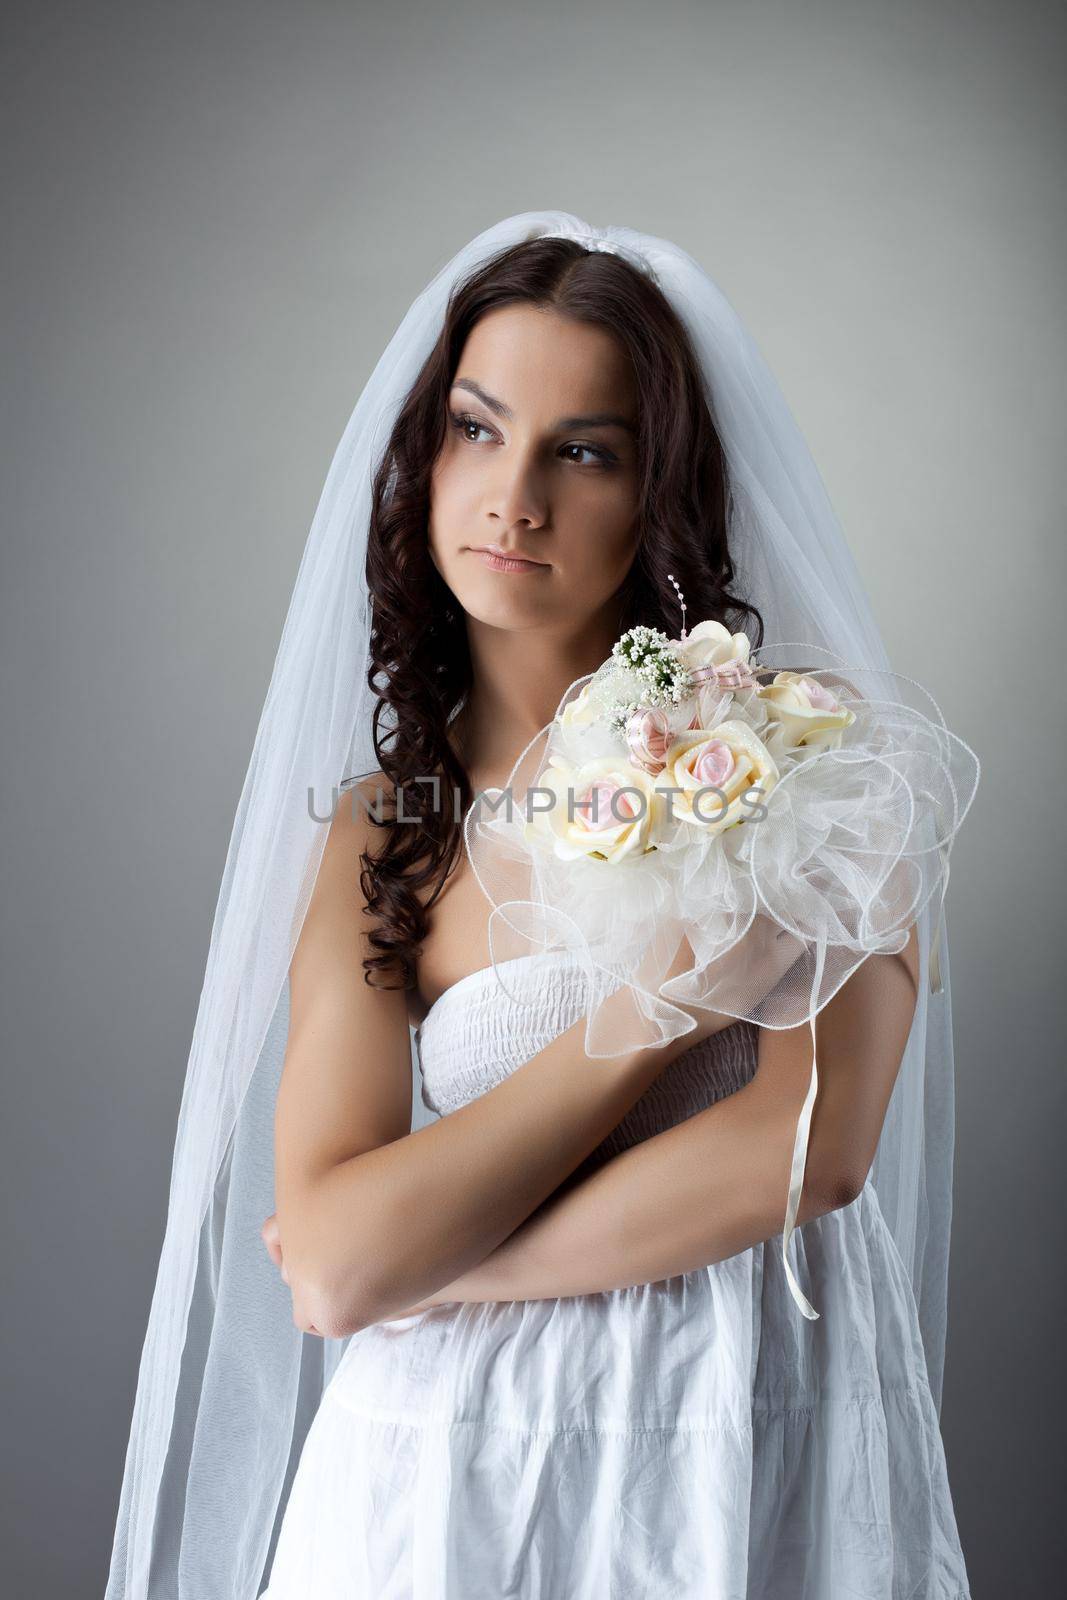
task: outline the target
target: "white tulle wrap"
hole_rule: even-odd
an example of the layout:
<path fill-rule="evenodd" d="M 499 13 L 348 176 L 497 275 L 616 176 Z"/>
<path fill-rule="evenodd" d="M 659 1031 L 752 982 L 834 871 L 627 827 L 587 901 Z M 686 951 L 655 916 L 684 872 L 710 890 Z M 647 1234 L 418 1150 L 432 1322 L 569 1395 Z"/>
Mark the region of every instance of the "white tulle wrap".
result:
<path fill-rule="evenodd" d="M 568 688 L 554 719 L 522 753 L 504 788 L 478 794 L 465 817 L 465 843 L 474 871 L 491 907 L 488 939 L 497 980 L 509 994 L 505 964 L 518 953 L 570 951 L 585 980 L 585 1052 L 598 1059 L 672 1041 L 698 1028 L 691 1007 L 781 1030 L 810 1023 L 813 1047 L 809 1088 L 797 1124 L 782 1247 L 790 1289 L 804 1316 L 818 1316 L 796 1282 L 788 1252 L 800 1201 L 811 1118 L 818 1085 L 815 1018 L 868 955 L 903 951 L 916 918 L 936 895 L 939 915 L 948 882 L 950 848 L 976 791 L 980 763 L 970 747 L 948 729 L 936 703 L 913 679 L 842 662 L 792 672 L 763 668 L 743 634 L 733 636 L 734 654 L 666 709 L 638 708 L 624 726 L 610 726 L 604 712 L 627 691 L 627 674 L 615 656 Z M 832 654 L 809 644 L 791 647 L 803 661 Z M 930 955 L 930 986 L 938 988 L 936 936 Z"/>

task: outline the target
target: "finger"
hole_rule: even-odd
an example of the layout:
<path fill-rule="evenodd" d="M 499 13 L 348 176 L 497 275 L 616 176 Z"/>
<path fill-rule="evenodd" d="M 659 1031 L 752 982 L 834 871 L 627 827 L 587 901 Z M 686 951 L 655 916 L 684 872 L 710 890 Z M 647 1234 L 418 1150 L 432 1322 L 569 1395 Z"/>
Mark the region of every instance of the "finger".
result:
<path fill-rule="evenodd" d="M 263 1225 L 260 1231 L 264 1243 L 270 1257 L 274 1264 L 280 1267 L 282 1263 L 282 1254 L 280 1236 L 276 1216 L 271 1216 Z"/>

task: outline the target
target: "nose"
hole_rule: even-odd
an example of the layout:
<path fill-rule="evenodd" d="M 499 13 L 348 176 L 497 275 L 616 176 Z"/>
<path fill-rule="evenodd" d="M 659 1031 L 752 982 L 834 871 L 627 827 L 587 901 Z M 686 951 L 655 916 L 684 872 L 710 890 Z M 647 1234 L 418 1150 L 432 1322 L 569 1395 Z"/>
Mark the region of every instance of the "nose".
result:
<path fill-rule="evenodd" d="M 548 508 L 545 493 L 534 464 L 515 456 L 510 463 L 501 462 L 487 501 L 487 514 L 497 534 L 519 524 L 535 530 L 546 524 Z"/>

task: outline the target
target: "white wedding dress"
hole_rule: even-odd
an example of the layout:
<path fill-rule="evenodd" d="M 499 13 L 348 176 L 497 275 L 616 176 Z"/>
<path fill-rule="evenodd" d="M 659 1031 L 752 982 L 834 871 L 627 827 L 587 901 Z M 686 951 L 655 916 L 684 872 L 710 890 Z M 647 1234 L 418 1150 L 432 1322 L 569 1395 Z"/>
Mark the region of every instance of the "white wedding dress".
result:
<path fill-rule="evenodd" d="M 780 1235 L 706 1269 L 612 1292 L 511 1303 L 456 1303 L 370 1326 L 353 1336 L 314 1416 L 292 1485 L 264 1600 L 879 1600 L 969 1600 L 970 1592 L 909 1279 L 869 1180 L 854 1203 L 799 1226 L 791 1243 L 798 1280 L 821 1315 L 815 1323 L 801 1316 L 784 1277 Z M 470 974 L 440 996 L 416 1032 L 424 1104 L 443 1116 L 487 1091 L 579 1018 L 577 969 L 541 956 L 502 963 L 509 987 L 530 1006 L 508 999 L 490 968 Z M 744 1085 L 755 1072 L 757 1029 L 743 1020 L 679 1056 L 593 1155 L 592 1163 L 676 1123 Z"/>

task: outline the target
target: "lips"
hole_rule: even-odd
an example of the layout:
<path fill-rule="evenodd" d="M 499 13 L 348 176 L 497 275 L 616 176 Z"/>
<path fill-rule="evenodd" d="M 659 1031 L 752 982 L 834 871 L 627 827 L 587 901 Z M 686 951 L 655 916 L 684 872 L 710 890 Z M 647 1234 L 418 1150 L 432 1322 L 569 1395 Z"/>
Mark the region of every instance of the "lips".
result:
<path fill-rule="evenodd" d="M 473 553 L 480 554 L 484 563 L 494 570 L 517 572 L 539 570 L 547 570 L 549 564 L 515 552 L 506 552 L 495 546 L 471 547 Z"/>

